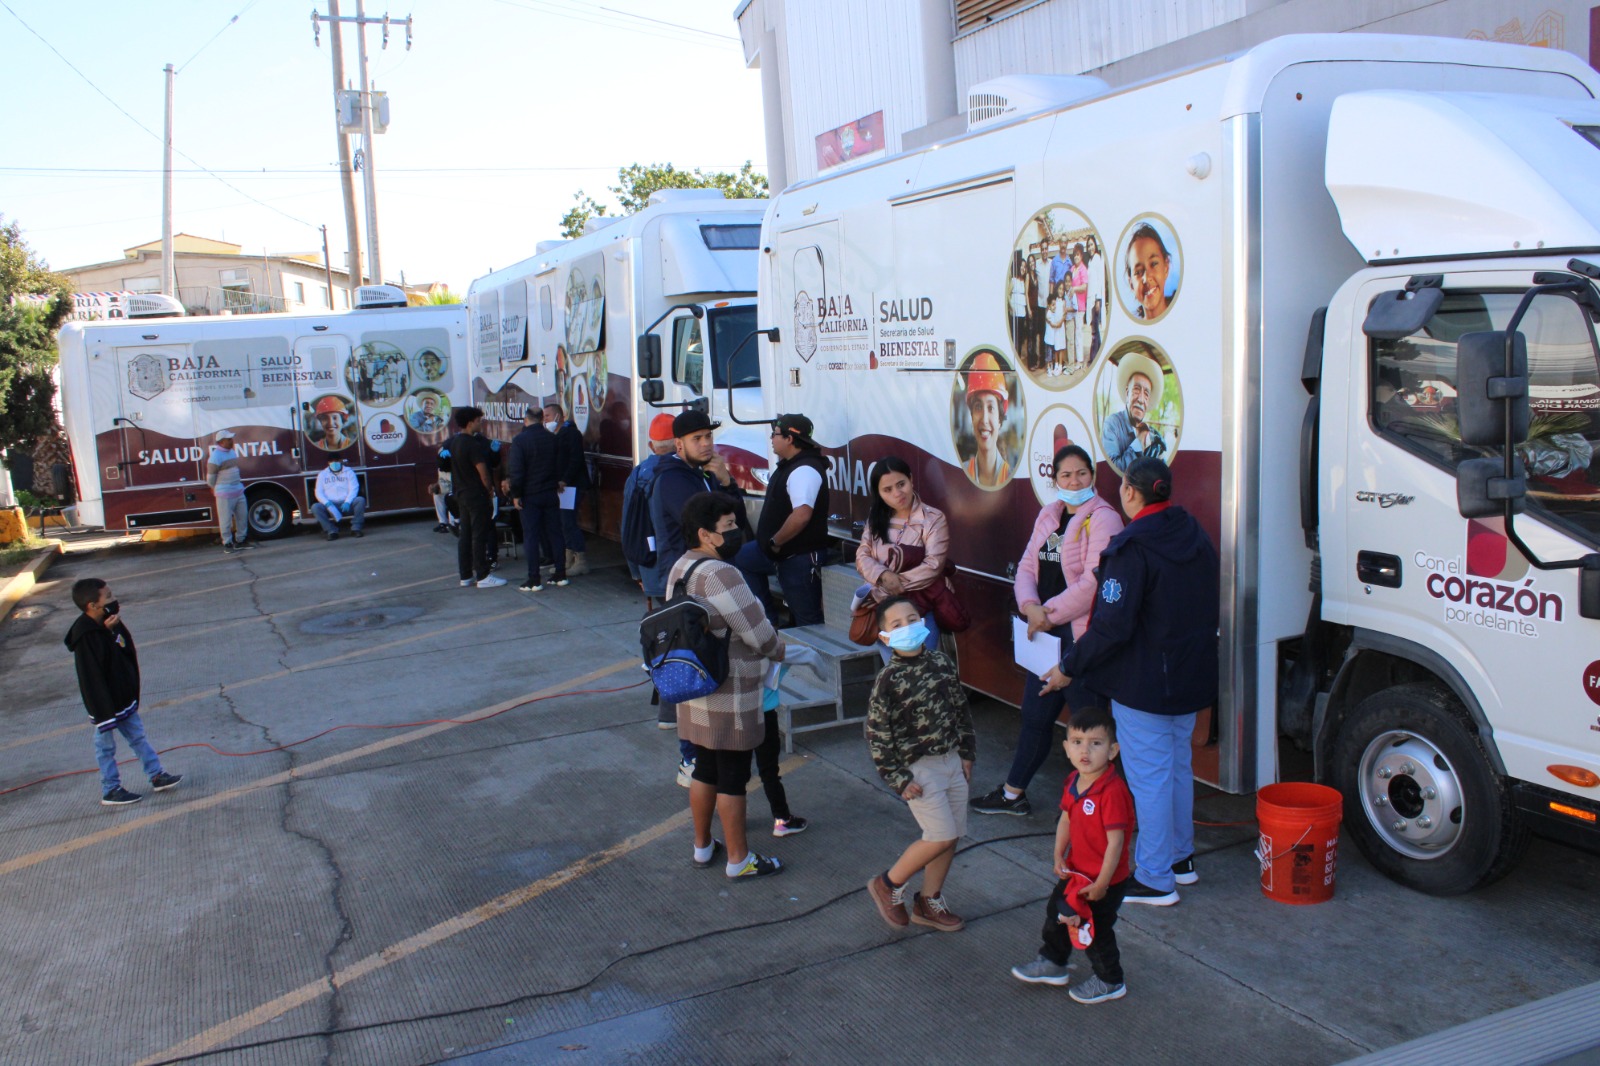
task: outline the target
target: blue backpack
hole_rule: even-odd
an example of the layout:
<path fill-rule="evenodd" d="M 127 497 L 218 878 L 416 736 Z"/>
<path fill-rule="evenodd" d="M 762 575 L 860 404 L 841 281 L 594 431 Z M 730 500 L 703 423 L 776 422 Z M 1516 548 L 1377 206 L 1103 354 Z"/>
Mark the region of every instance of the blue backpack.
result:
<path fill-rule="evenodd" d="M 644 664 L 663 702 L 680 703 L 709 696 L 728 679 L 730 632 L 718 637 L 712 631 L 712 616 L 705 606 L 688 595 L 685 583 L 698 567 L 710 560 L 702 558 L 694 562 L 673 586 L 670 597 L 662 607 L 646 615 L 639 626 Z"/>
<path fill-rule="evenodd" d="M 637 567 L 655 567 L 658 557 L 654 537 L 654 529 L 651 515 L 650 500 L 657 471 L 653 468 L 636 474 L 630 496 L 625 499 L 621 527 L 621 546 L 626 560 Z"/>

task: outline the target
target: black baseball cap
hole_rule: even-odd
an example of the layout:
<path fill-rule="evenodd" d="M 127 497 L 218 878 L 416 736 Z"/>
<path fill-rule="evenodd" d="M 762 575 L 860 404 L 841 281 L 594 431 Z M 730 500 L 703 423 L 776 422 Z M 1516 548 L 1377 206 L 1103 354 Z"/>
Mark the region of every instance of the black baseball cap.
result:
<path fill-rule="evenodd" d="M 709 429 L 714 430 L 720 427 L 722 423 L 711 420 L 708 414 L 702 411 L 692 410 L 678 415 L 673 419 L 672 430 L 674 438 L 682 438 L 694 433 Z"/>
<path fill-rule="evenodd" d="M 806 415 L 796 413 L 778 415 L 772 422 L 773 432 L 786 434 L 803 444 L 815 446 L 816 442 L 813 438 L 814 424 Z"/>

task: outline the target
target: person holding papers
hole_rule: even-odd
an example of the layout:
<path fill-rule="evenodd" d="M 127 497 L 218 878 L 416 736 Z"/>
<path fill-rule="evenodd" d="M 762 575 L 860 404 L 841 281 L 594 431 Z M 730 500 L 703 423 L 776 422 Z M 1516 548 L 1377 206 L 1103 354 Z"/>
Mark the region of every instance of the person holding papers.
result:
<path fill-rule="evenodd" d="M 1056 499 L 1042 508 L 1016 571 L 1015 597 L 1029 640 L 1059 640 L 1060 653 L 1052 656 L 1058 662 L 1087 627 L 1097 585 L 1095 572 L 1106 544 L 1125 527 L 1120 513 L 1094 491 L 1094 466 L 1087 450 L 1069 443 L 1054 453 L 1053 472 Z M 1023 816 L 1032 813 L 1025 789 L 1048 756 L 1052 745 L 1052 728 L 1064 709 L 1096 700 L 1081 684 L 1045 694 L 1040 679 L 1030 671 L 1025 682 L 1019 735 L 1012 765 L 1003 784 L 969 802 L 978 813 Z"/>

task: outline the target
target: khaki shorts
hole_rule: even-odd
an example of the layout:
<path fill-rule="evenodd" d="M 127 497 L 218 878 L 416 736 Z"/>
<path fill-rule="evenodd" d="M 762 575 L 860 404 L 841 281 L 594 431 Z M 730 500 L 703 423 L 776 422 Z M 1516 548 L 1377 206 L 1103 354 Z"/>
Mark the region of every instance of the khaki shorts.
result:
<path fill-rule="evenodd" d="M 926 756 L 915 761 L 910 768 L 915 783 L 922 787 L 922 797 L 906 801 L 923 832 L 922 840 L 930 842 L 953 841 L 964 835 L 966 830 L 969 789 L 958 752 L 953 751 L 940 755 Z"/>

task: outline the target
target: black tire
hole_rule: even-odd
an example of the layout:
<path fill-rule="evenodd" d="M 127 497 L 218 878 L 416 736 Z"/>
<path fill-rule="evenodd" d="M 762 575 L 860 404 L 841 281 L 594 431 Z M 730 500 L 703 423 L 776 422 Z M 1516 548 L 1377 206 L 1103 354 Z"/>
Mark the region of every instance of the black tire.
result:
<path fill-rule="evenodd" d="M 1481 738 L 1456 697 L 1436 685 L 1421 683 L 1398 686 L 1374 694 L 1358 704 L 1333 740 L 1332 782 L 1344 796 L 1344 827 L 1368 860 L 1389 878 L 1420 892 L 1442 896 L 1464 893 L 1503 877 L 1521 858 L 1530 837 L 1514 807 L 1508 782 L 1493 769 Z"/>
<path fill-rule="evenodd" d="M 289 494 L 276 486 L 265 485 L 254 487 L 247 491 L 246 498 L 251 535 L 257 539 L 270 540 L 286 535 L 292 527 L 296 505 Z"/>

